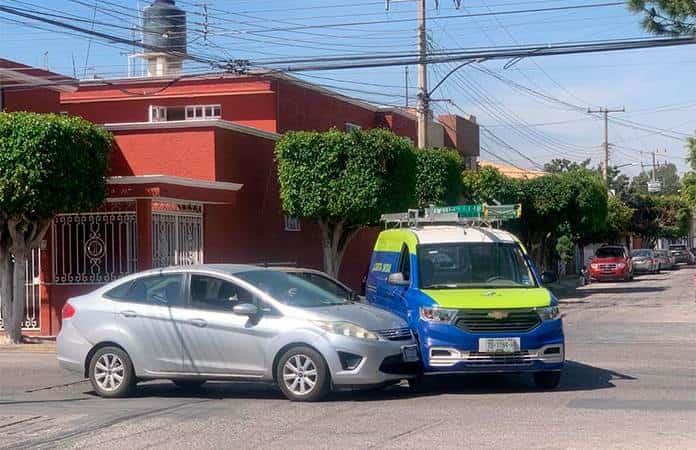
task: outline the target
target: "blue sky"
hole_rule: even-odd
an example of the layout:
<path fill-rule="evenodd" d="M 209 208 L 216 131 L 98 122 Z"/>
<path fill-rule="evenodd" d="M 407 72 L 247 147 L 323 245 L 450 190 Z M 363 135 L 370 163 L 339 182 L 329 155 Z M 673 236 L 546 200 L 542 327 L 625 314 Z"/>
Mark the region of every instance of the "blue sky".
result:
<path fill-rule="evenodd" d="M 504 61 L 483 62 L 480 66 L 524 86 L 580 107 L 626 107 L 627 113 L 614 115 L 634 125 L 611 123 L 612 164 L 636 164 L 622 169 L 631 174 L 639 172 L 641 158 L 647 164 L 650 157 L 639 152 L 660 149 L 658 161 L 674 162 L 682 170 L 686 168 L 683 137 L 696 131 L 696 99 L 692 71 L 696 69 L 696 46 L 643 50 L 616 53 L 524 59 L 506 70 Z M 280 58 L 415 50 L 416 22 L 416 7 L 413 1 L 393 1 L 389 13 L 381 0 L 266 0 L 180 0 L 176 3 L 188 11 L 189 52 L 219 58 L 242 58 L 257 61 Z M 522 92 L 473 67 L 466 67 L 447 80 L 433 97 L 453 101 L 435 103 L 436 112 L 471 113 L 488 130 L 482 133 L 483 159 L 500 159 L 522 167 L 534 166 L 509 147 L 522 152 L 538 165 L 558 156 L 576 160 L 591 157 L 596 164 L 601 156 L 602 124 L 597 118 Z M 430 0 L 429 38 L 434 48 L 456 48 L 646 37 L 639 25 L 640 18 L 620 6 L 520 14 L 449 18 L 445 16 L 600 3 L 602 0 L 464 0 L 461 10 L 454 9 L 452 0 L 440 0 L 440 10 L 434 10 L 435 0 Z M 47 60 L 50 70 L 81 77 L 115 77 L 127 74 L 127 47 L 67 34 L 54 28 L 0 13 L 0 57 L 42 67 Z M 77 25 L 90 28 L 94 16 L 97 30 L 131 38 L 130 28 L 138 20 L 139 10 L 150 1 L 122 0 L 98 1 L 95 15 L 94 0 L 4 0 L 5 5 L 45 14 L 70 15 Z M 404 105 L 404 69 L 400 67 L 307 73 L 306 79 L 377 103 Z M 266 31 L 276 28 L 389 20 L 381 24 L 347 25 L 289 31 Z M 454 66 L 445 64 L 430 67 L 431 86 Z M 416 69 L 410 67 L 410 104 L 415 102 Z M 188 64 L 188 70 L 205 70 L 198 64 Z M 202 33 L 207 18 L 207 34 Z M 660 134 L 654 129 L 669 130 Z M 202 4 L 208 7 L 207 17 Z"/>

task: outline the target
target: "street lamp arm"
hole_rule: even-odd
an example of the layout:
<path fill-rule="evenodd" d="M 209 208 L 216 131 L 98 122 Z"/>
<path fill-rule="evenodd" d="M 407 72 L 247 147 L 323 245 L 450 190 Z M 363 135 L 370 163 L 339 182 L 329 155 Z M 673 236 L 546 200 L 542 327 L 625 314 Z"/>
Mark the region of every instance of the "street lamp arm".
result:
<path fill-rule="evenodd" d="M 459 65 L 454 68 L 449 72 L 432 88 L 428 94 L 428 97 L 430 97 L 447 79 L 457 71 L 465 66 L 475 62 L 482 62 L 486 59 L 480 59 L 478 60 L 469 60 Z"/>

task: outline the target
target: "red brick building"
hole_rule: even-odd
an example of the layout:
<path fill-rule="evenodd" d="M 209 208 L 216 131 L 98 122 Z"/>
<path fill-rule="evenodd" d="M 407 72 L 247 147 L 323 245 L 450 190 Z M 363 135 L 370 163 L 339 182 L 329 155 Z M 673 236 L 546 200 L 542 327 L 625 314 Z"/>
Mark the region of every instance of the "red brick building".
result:
<path fill-rule="evenodd" d="M 55 334 L 59 328 L 58 312 L 67 298 L 93 289 L 98 285 L 134 271 L 161 266 L 202 262 L 282 263 L 321 268 L 320 232 L 314 223 L 285 216 L 281 209 L 274 157 L 275 141 L 288 130 L 317 130 L 384 127 L 416 141 L 416 121 L 411 112 L 397 109 L 384 109 L 287 76 L 243 76 L 214 74 L 81 82 L 79 90 L 60 94 L 60 111 L 101 124 L 114 133 L 116 144 L 112 157 L 108 200 L 102 209 L 88 214 L 66 214 L 56 217 L 42 256 L 45 285 L 40 333 Z M 473 162 L 478 154 L 478 129 L 474 122 L 449 115 L 433 125 L 434 145 L 456 148 Z M 371 229 L 353 241 L 343 261 L 340 278 L 357 288 L 368 263 L 375 232 Z"/>

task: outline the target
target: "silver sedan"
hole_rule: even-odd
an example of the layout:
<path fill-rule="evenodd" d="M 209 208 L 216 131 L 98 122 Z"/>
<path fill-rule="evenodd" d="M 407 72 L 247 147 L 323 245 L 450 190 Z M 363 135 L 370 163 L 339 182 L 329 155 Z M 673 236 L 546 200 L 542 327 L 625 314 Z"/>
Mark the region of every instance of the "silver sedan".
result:
<path fill-rule="evenodd" d="M 251 380 L 276 383 L 288 399 L 298 401 L 315 401 L 321 399 L 332 389 L 380 386 L 410 378 L 420 372 L 420 363 L 415 340 L 405 321 L 397 316 L 377 308 L 352 302 L 290 273 L 245 265 L 202 265 L 154 270 L 133 275 L 107 285 L 86 296 L 70 299 L 63 309 L 62 328 L 57 340 L 59 361 L 62 367 L 79 372 L 89 378 L 97 394 L 106 397 L 125 396 L 139 380 L 168 379 L 183 387 L 197 387 L 209 380 Z"/>

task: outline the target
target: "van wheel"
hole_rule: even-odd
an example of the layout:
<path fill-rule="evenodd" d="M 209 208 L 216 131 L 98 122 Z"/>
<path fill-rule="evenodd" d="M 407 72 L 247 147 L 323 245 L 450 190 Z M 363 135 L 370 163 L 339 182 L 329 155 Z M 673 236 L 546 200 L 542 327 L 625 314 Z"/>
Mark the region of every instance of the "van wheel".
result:
<path fill-rule="evenodd" d="M 308 402 L 318 401 L 324 398 L 330 390 L 330 377 L 327 365 L 322 356 L 315 350 L 306 346 L 297 346 L 289 349 L 280 357 L 276 371 L 276 380 L 284 395 L 291 401 Z"/>
<path fill-rule="evenodd" d="M 540 372 L 534 373 L 534 381 L 536 386 L 543 389 L 554 389 L 559 386 L 561 375 L 561 371 L 549 371 L 547 372 Z"/>
<path fill-rule="evenodd" d="M 124 397 L 130 392 L 135 384 L 135 376 L 132 362 L 127 353 L 118 347 L 108 346 L 100 349 L 95 352 L 90 361 L 89 370 L 89 379 L 96 393 L 101 397 L 112 398 Z"/>

